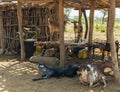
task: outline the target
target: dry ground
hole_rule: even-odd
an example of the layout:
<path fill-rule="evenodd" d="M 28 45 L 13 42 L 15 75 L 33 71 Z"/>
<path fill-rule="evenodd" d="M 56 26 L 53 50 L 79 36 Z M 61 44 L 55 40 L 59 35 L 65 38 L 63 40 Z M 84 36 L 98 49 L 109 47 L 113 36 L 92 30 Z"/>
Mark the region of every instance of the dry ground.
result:
<path fill-rule="evenodd" d="M 68 78 L 64 77 L 59 79 L 55 78 L 45 79 L 47 80 L 42 80 L 34 82 L 33 83 L 32 79 L 40 76 L 40 74 L 37 70 L 37 64 L 35 64 L 25 61 L 27 62 L 23 62 L 19 63 L 18 58 L 14 56 L 0 56 L 0 92 L 101 92 L 101 87 L 91 88 L 90 88 L 87 86 L 81 85 L 79 82 L 78 77 L 72 78 Z M 120 92 L 120 88 L 114 81 L 110 81 L 109 83 L 108 81 L 108 85 L 104 90 L 104 92 Z"/>
<path fill-rule="evenodd" d="M 59 79 L 55 78 L 52 78 L 44 80 L 33 82 L 32 79 L 40 76 L 40 75 L 37 70 L 37 65 L 29 62 L 23 62 L 19 63 L 19 57 L 15 56 L 2 56 L 4 55 L 0 56 L 0 92 L 101 92 L 101 87 L 91 88 L 90 88 L 87 86 L 81 85 L 79 82 L 78 77 L 72 78 L 68 78 L 64 77 Z M 120 87 L 115 83 L 112 81 L 110 81 L 109 80 L 108 85 L 104 90 L 104 92 L 120 92 Z M 72 38 L 71 35 L 73 34 L 68 34 L 68 38 Z M 96 37 L 101 36 L 99 35 L 101 34 L 97 33 Z M 103 35 L 102 39 L 103 41 L 105 37 Z M 82 63 L 82 60 L 81 61 Z"/>

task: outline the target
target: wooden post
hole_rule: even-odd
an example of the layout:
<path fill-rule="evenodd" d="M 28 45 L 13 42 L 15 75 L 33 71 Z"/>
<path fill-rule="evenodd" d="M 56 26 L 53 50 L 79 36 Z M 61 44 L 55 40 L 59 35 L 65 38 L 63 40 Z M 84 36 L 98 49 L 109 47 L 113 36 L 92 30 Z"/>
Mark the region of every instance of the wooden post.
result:
<path fill-rule="evenodd" d="M 22 23 L 22 2 L 19 1 L 21 0 L 18 0 L 17 12 L 18 20 L 18 25 L 20 36 L 19 35 L 20 39 L 21 55 L 21 60 L 22 62 L 25 58 L 24 44 L 23 34 Z"/>
<path fill-rule="evenodd" d="M 3 48 L 4 50 L 4 46 L 3 37 L 3 18 L 2 11 L 0 11 L 0 48 Z"/>
<path fill-rule="evenodd" d="M 106 40 L 109 42 L 110 41 L 109 37 L 108 33 L 109 35 L 109 31 L 108 24 L 109 26 L 109 21 L 110 17 L 109 19 L 110 8 L 108 8 L 108 15 L 107 22 L 106 35 Z"/>
<path fill-rule="evenodd" d="M 109 30 L 108 35 L 108 39 L 111 39 L 108 41 L 110 41 L 111 55 L 112 60 L 113 64 L 113 68 L 115 77 L 118 83 L 120 84 L 120 74 L 119 70 L 117 57 L 115 45 L 114 36 L 114 32 L 113 34 L 114 30 L 114 26 L 115 16 L 115 1 L 117 0 L 110 0 L 110 6 L 108 20 L 109 20 L 108 23 L 108 32 Z"/>
<path fill-rule="evenodd" d="M 89 48 L 88 49 L 88 53 L 90 60 L 92 58 L 91 51 L 92 47 L 91 49 L 92 41 L 93 34 L 94 20 L 94 13 L 95 5 L 95 1 L 93 0 L 91 0 L 90 14 L 89 23 L 89 31 L 88 44 Z"/>
<path fill-rule="evenodd" d="M 64 11 L 63 0 L 59 0 L 59 21 L 60 35 L 60 66 L 64 68 L 65 60 L 65 51 L 64 38 Z"/>
<path fill-rule="evenodd" d="M 83 29 L 81 20 L 82 16 L 82 11 L 83 10 L 79 9 L 79 14 L 78 27 L 77 40 L 76 42 L 78 43 L 80 39 L 82 42 L 82 31 Z"/>
<path fill-rule="evenodd" d="M 56 20 L 59 20 L 59 3 L 57 2 L 55 2 L 55 8 L 54 6 L 55 10 L 55 14 Z"/>
<path fill-rule="evenodd" d="M 81 8 L 80 10 L 79 8 L 79 18 L 78 23 L 81 24 L 82 12 Z"/>
<path fill-rule="evenodd" d="M 56 35 L 55 39 L 57 40 L 60 40 L 60 35 L 59 22 L 59 2 L 56 1 L 55 4 L 55 8 L 54 6 L 55 10 L 55 17 L 56 21 L 55 19 L 56 23 L 56 28 L 55 26 L 56 30 Z M 58 39 L 56 39 L 56 38 L 57 38 Z"/>

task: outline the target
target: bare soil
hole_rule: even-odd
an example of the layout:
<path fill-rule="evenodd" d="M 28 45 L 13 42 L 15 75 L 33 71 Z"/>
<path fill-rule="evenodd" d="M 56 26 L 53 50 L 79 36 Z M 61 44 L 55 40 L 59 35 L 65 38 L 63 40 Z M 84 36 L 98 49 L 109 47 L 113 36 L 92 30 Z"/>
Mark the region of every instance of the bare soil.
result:
<path fill-rule="evenodd" d="M 33 83 L 32 79 L 41 76 L 41 74 L 37 69 L 37 64 L 32 63 L 27 61 L 23 62 L 21 62 L 19 61 L 19 57 L 15 56 L 2 56 L 4 55 L 0 56 L 0 92 L 115 92 L 120 92 L 120 86 L 116 84 L 113 80 L 109 81 L 107 86 L 104 90 L 104 91 L 102 89 L 100 86 L 93 88 L 91 88 L 87 85 L 83 85 L 79 83 L 78 77 L 72 78 L 68 78 L 64 77 L 59 79 L 55 78 L 51 78 L 44 80 L 42 80 L 34 82 Z M 105 38 L 105 33 L 94 32 L 94 39 L 100 38 L 100 40 L 104 40 Z M 69 39 L 73 40 L 74 36 L 74 33 L 70 32 L 72 33 L 65 34 L 65 39 Z M 115 39 L 120 40 L 118 35 Z M 86 60 L 80 60 L 80 62 L 84 62 Z M 75 60 L 76 59 L 73 59 L 73 63 Z"/>
<path fill-rule="evenodd" d="M 0 56 L 0 92 L 103 92 L 103 91 L 100 86 L 93 88 L 89 88 L 88 85 L 83 85 L 79 83 L 78 77 L 72 78 L 68 78 L 64 77 L 59 79 L 57 78 L 50 78 L 45 80 L 35 81 L 37 82 L 32 81 L 33 78 L 37 78 L 37 77 L 41 76 L 41 72 L 40 74 L 37 70 L 37 64 L 32 63 L 27 61 L 23 62 L 20 63 L 19 58 L 20 57 L 14 56 Z M 120 92 L 120 87 L 114 81 L 110 81 L 109 80 L 108 85 L 104 90 L 104 92 Z"/>

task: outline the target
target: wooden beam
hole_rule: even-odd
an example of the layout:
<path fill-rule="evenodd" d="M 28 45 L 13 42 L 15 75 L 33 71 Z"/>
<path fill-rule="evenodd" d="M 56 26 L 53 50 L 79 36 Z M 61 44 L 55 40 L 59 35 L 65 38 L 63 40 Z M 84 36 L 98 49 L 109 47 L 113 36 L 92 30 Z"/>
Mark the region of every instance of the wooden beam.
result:
<path fill-rule="evenodd" d="M 0 11 L 0 48 L 4 48 L 4 44 L 3 37 L 3 20 L 2 11 Z"/>
<path fill-rule="evenodd" d="M 55 0 L 21 0 L 22 3 L 46 3 L 53 2 Z"/>
<path fill-rule="evenodd" d="M 22 23 L 22 9 L 21 5 L 22 7 L 22 3 L 18 1 L 17 11 L 18 21 L 18 25 L 20 36 L 19 35 L 20 39 L 21 55 L 21 60 L 22 62 L 25 58 L 25 53 L 24 49 L 25 51 L 24 44 L 23 34 Z"/>
<path fill-rule="evenodd" d="M 117 57 L 115 45 L 114 36 L 114 32 L 113 34 L 114 30 L 114 26 L 115 16 L 115 0 L 110 0 L 110 5 L 109 14 L 108 21 L 109 19 L 108 24 L 108 32 L 109 30 L 108 35 L 108 39 L 110 39 L 110 44 L 111 52 L 111 56 L 113 64 L 113 68 L 115 77 L 117 82 L 120 84 L 120 74 L 119 70 Z"/>
<path fill-rule="evenodd" d="M 89 58 L 91 59 L 92 58 L 91 53 L 91 51 L 92 47 L 91 49 L 93 35 L 94 21 L 94 15 L 95 5 L 95 1 L 93 0 L 91 0 L 90 14 L 89 23 L 89 31 L 88 44 L 90 48 L 88 50 Z"/>
<path fill-rule="evenodd" d="M 59 21 L 60 35 L 60 66 L 63 67 L 64 67 L 65 61 L 65 50 L 64 37 L 64 9 L 63 0 L 59 0 Z"/>

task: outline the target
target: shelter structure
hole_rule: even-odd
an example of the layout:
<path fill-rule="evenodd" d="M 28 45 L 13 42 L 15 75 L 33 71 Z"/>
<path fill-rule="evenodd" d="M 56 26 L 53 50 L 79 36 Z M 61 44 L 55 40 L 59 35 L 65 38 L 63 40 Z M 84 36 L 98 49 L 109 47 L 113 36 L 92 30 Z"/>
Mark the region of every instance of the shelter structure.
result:
<path fill-rule="evenodd" d="M 59 30 L 58 33 L 58 40 L 57 38 L 58 43 L 60 46 L 60 64 L 62 68 L 64 66 L 65 56 L 65 52 L 64 33 L 64 8 L 73 8 L 77 9 L 81 12 L 83 10 L 89 9 L 90 11 L 89 25 L 88 44 L 89 47 L 92 45 L 93 30 L 94 22 L 93 20 L 94 16 L 94 10 L 108 8 L 109 13 L 107 31 L 108 40 L 110 41 L 112 52 L 111 50 L 112 56 L 112 60 L 113 62 L 116 66 L 118 69 L 117 57 L 116 57 L 114 40 L 113 31 L 115 15 L 115 7 L 119 7 L 120 5 L 120 0 L 1 0 L 0 5 L 0 43 L 1 47 L 4 47 L 4 41 L 6 43 L 11 42 L 12 44 L 11 39 L 12 39 L 16 40 L 15 36 L 17 36 L 11 31 L 19 30 L 20 36 L 21 55 L 21 60 L 24 60 L 24 48 L 23 35 L 23 31 L 22 27 L 27 24 L 33 24 L 38 26 L 41 31 L 38 31 L 38 41 L 51 41 L 50 38 L 50 36 L 48 36 L 49 32 L 47 28 L 48 28 L 48 25 L 47 25 L 49 21 L 48 19 L 54 24 L 53 29 Z M 89 55 L 90 57 L 91 55 L 91 48 L 89 48 Z M 4 38 L 9 38 L 6 42 Z M 16 13 L 11 13 L 14 11 Z M 7 17 L 7 16 L 11 16 L 12 17 Z M 9 44 L 8 44 L 9 46 L 11 45 Z M 6 32 L 5 34 L 3 33 Z M 12 41 L 15 42 L 17 41 Z M 57 24 L 56 22 L 57 20 Z M 11 26 L 10 24 L 11 22 Z"/>

